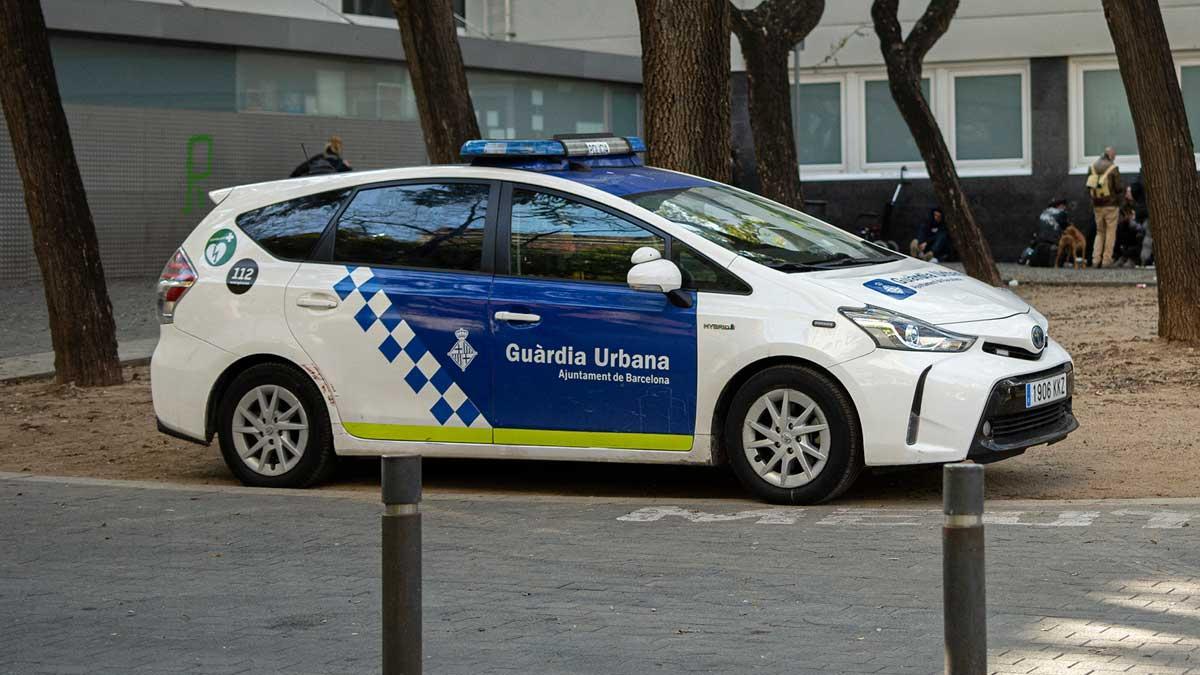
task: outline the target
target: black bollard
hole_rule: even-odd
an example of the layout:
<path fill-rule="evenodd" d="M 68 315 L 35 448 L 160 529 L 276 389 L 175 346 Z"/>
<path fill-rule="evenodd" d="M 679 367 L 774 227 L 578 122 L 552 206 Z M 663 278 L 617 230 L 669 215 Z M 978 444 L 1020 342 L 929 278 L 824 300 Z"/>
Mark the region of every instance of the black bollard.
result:
<path fill-rule="evenodd" d="M 382 671 L 384 675 L 419 675 L 422 671 L 422 564 L 421 524 L 419 508 L 422 489 L 420 456 L 386 457 L 382 457 L 382 500 L 386 507 L 382 519 Z"/>
<path fill-rule="evenodd" d="M 945 464 L 943 474 L 944 521 L 943 535 L 943 570 L 945 675 L 987 675 L 986 591 L 985 574 L 985 543 L 982 517 L 984 500 L 984 466 L 971 463 Z"/>

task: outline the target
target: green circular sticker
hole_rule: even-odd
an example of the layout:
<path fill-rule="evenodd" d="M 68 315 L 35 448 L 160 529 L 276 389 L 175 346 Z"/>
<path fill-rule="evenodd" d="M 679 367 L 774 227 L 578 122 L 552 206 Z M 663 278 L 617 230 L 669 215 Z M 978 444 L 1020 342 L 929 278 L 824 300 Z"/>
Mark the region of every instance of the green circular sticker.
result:
<path fill-rule="evenodd" d="M 212 266 L 218 266 L 222 265 L 232 258 L 236 248 L 237 240 L 235 233 L 227 228 L 223 228 L 211 235 L 204 249 L 204 257 L 207 263 Z"/>

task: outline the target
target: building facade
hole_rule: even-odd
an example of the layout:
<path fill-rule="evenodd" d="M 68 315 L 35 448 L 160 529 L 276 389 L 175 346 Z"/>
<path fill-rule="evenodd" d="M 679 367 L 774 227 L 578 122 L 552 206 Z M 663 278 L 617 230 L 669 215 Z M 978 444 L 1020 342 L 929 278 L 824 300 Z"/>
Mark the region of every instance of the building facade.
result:
<path fill-rule="evenodd" d="M 153 276 L 180 240 L 209 209 L 208 189 L 282 178 L 334 134 L 344 139 L 346 157 L 358 170 L 424 163 L 425 159 L 416 108 L 390 0 L 42 0 L 62 97 L 109 276 Z M 927 56 L 923 83 L 979 219 L 1000 260 L 1017 257 L 1047 200 L 1060 195 L 1075 201 L 1074 219 L 1086 229 L 1092 224 L 1083 185 L 1087 164 L 1106 144 L 1116 146 L 1126 179 L 1137 178 L 1136 139 L 1099 0 L 964 0 L 948 32 Z M 460 39 L 481 134 L 491 138 L 542 137 L 557 133 L 609 130 L 630 135 L 641 130 L 640 41 L 634 0 L 454 0 Z M 827 3 L 825 16 L 799 51 L 793 86 L 800 173 L 814 213 L 851 231 L 879 217 L 904 171 L 905 179 L 889 236 L 905 241 L 936 202 L 919 155 L 891 100 L 866 0 Z M 0 128 L 0 286 L 34 283 L 39 277 L 8 131 Z M 1200 0 L 1161 1 L 1194 136 L 1200 133 Z M 735 161 L 738 183 L 753 190 L 756 181 L 740 53 L 732 39 Z M 907 29 L 924 8 L 924 0 L 901 0 L 901 19 Z"/>

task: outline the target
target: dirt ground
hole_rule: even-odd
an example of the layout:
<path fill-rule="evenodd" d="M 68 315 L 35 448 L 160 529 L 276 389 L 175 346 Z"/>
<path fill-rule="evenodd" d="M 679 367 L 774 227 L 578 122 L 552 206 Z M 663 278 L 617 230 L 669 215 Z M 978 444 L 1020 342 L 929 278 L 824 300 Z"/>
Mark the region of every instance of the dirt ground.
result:
<path fill-rule="evenodd" d="M 1076 368 L 1075 410 L 1082 427 L 1065 441 L 1053 446 L 1035 448 L 1020 457 L 988 466 L 989 498 L 1200 497 L 1200 349 L 1182 344 L 1166 344 L 1156 338 L 1156 297 L 1154 288 L 1025 286 L 1018 290 L 1050 319 L 1050 333 L 1074 355 Z M 166 437 L 155 430 L 147 367 L 126 368 L 126 385 L 100 389 L 64 387 L 41 381 L 0 385 L 0 471 L 213 484 L 233 484 L 215 445 L 207 448 Z M 514 461 L 435 460 L 426 463 L 427 490 L 445 492 L 513 492 L 591 496 L 741 496 L 741 490 L 724 471 L 708 468 Z M 855 502 L 935 501 L 940 491 L 940 470 L 927 468 L 865 476 L 846 498 Z M 344 461 L 330 488 L 377 490 L 377 463 L 373 460 Z"/>

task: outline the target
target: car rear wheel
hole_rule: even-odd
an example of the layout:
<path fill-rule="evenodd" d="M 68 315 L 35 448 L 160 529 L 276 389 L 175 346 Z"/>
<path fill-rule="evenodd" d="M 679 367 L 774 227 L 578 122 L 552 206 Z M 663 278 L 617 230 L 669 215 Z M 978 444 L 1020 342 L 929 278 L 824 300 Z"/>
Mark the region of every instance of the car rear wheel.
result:
<path fill-rule="evenodd" d="M 296 488 L 307 487 L 325 478 L 332 469 L 336 459 L 333 451 L 327 411 L 319 392 L 308 376 L 293 368 L 280 364 L 262 364 L 251 367 L 237 376 L 226 391 L 218 413 L 218 434 L 223 457 L 231 470 L 243 484 L 250 486 Z"/>
<path fill-rule="evenodd" d="M 815 504 L 835 498 L 852 484 L 862 470 L 861 436 L 857 414 L 846 393 L 826 375 L 810 368 L 798 366 L 775 366 L 753 376 L 736 392 L 725 420 L 723 440 L 735 475 L 748 490 L 765 501 L 780 504 Z"/>

